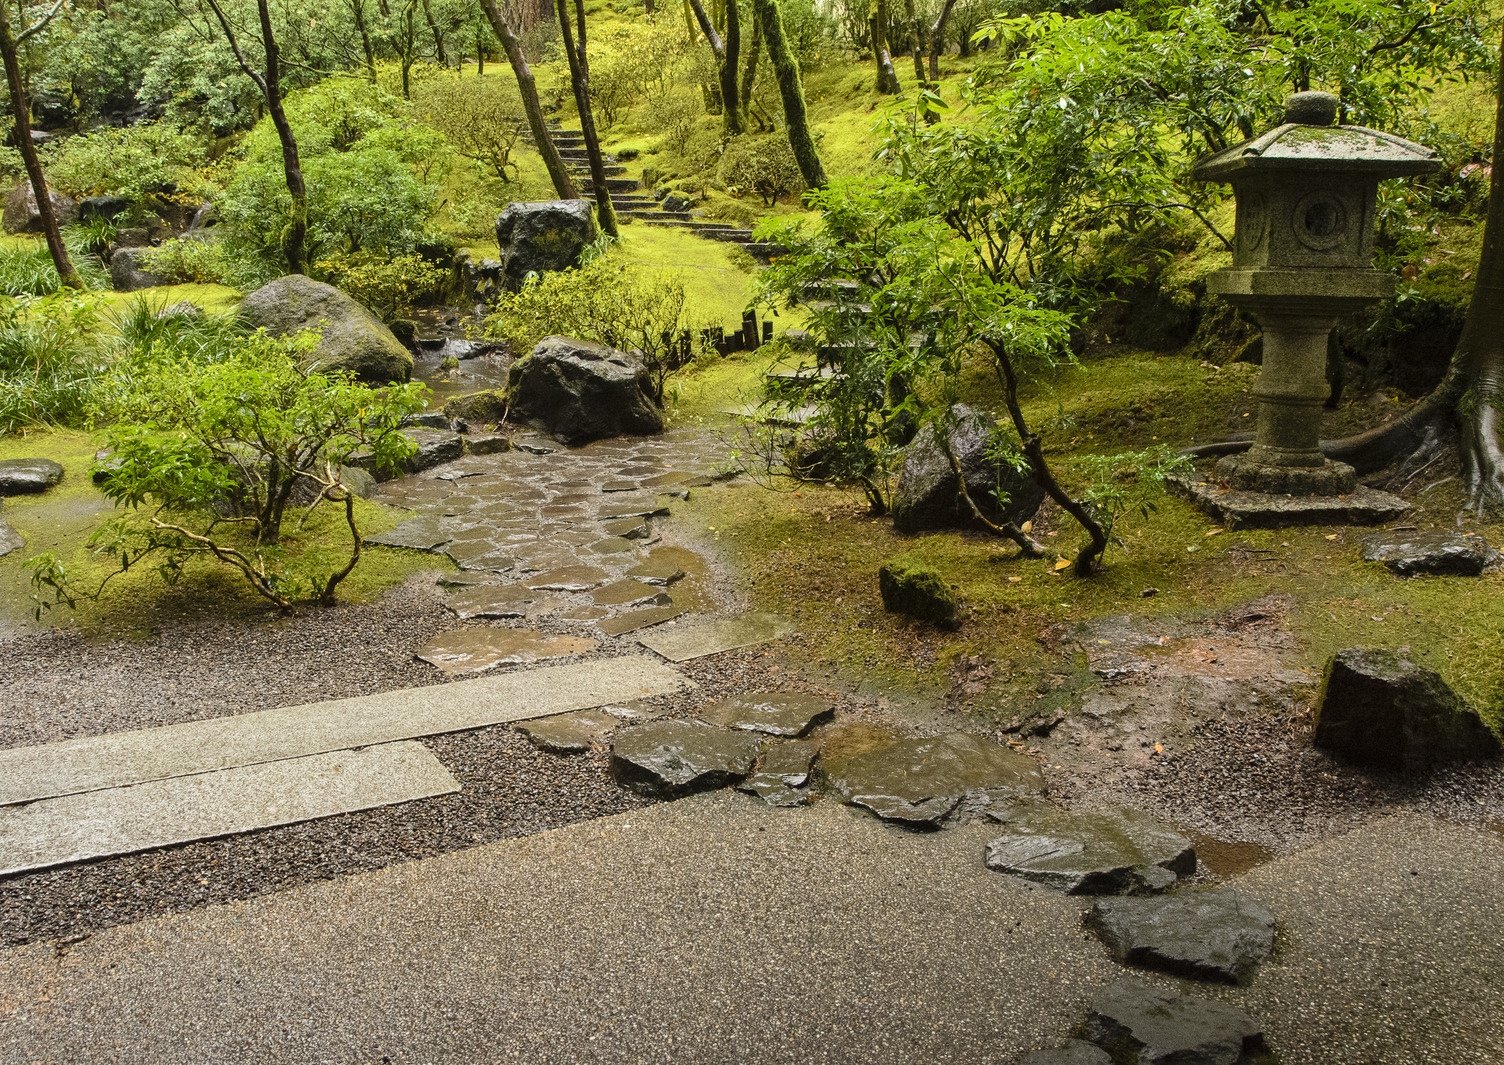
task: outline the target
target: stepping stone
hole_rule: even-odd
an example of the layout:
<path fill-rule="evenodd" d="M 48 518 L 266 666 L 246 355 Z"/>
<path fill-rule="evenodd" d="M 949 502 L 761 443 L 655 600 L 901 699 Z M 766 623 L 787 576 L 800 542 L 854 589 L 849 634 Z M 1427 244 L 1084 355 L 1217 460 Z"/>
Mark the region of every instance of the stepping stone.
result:
<path fill-rule="evenodd" d="M 24 546 L 24 539 L 7 523 L 0 520 L 0 558 Z"/>
<path fill-rule="evenodd" d="M 506 573 L 515 568 L 515 559 L 510 553 L 503 551 L 496 551 L 474 557 L 461 560 L 454 560 L 461 569 L 488 574 L 495 574 Z"/>
<path fill-rule="evenodd" d="M 541 549 L 535 548 L 529 551 L 517 553 L 515 559 L 516 568 L 519 572 L 537 574 L 546 574 L 552 571 L 563 571 L 578 568 L 581 564 L 578 554 L 568 550 L 549 546 Z"/>
<path fill-rule="evenodd" d="M 619 783 L 631 790 L 650 797 L 675 798 L 695 791 L 715 789 L 735 782 L 749 773 L 757 756 L 759 741 L 754 737 L 691 722 L 668 720 L 634 726 L 617 734 L 612 750 L 611 769 Z"/>
<path fill-rule="evenodd" d="M 525 617 L 556 610 L 562 603 L 556 598 L 515 585 L 490 584 L 477 586 L 451 596 L 444 601 L 444 606 L 461 619 L 479 618 L 498 619 Z"/>
<path fill-rule="evenodd" d="M 680 691 L 690 683 L 655 657 L 643 655 L 597 660 L 488 677 L 208 719 L 155 728 L 0 750 L 0 807 L 50 797 L 456 731 L 467 730 Z"/>
<path fill-rule="evenodd" d="M 635 554 L 638 545 L 632 540 L 613 536 L 596 540 L 584 548 L 587 553 L 598 556 L 630 554 Z"/>
<path fill-rule="evenodd" d="M 642 539 L 648 536 L 651 528 L 646 519 L 635 517 L 630 517 L 613 520 L 605 523 L 602 530 L 611 536 L 628 539 Z"/>
<path fill-rule="evenodd" d="M 581 605 L 557 615 L 561 620 L 585 622 L 595 622 L 611 617 L 611 612 L 609 608 L 590 605 Z"/>
<path fill-rule="evenodd" d="M 1072 1040 L 1063 1047 L 1043 1050 L 1036 1050 L 1026 1054 L 1019 1060 L 1019 1065 L 1113 1065 L 1113 1059 L 1102 1049 L 1092 1044 L 1079 1040 Z"/>
<path fill-rule="evenodd" d="M 64 468 L 55 461 L 42 458 L 0 460 L 0 496 L 41 493 L 63 480 Z"/>
<path fill-rule="evenodd" d="M 496 583 L 495 575 L 485 571 L 470 571 L 462 570 L 458 572 L 441 575 L 435 582 L 439 587 L 447 589 L 464 588 L 469 588 L 492 585 Z"/>
<path fill-rule="evenodd" d="M 1398 576 L 1430 575 L 1477 576 L 1489 568 L 1498 566 L 1504 557 L 1481 537 L 1447 530 L 1389 532 L 1370 537 L 1363 542 L 1363 561 L 1381 563 Z"/>
<path fill-rule="evenodd" d="M 1123 808 L 1090 813 L 1076 813 L 1042 803 L 1025 803 L 1007 811 L 990 813 L 989 817 L 1004 823 L 1008 831 L 987 845 L 986 865 L 996 871 L 1075 895 L 1136 894 L 1166 890 L 1181 876 L 1192 875 L 1196 869 L 1196 855 L 1190 840 L 1141 812 Z"/>
<path fill-rule="evenodd" d="M 933 738 L 900 740 L 895 743 L 825 764 L 825 775 L 831 789 L 845 803 L 865 808 L 884 820 L 920 827 L 934 827 L 955 809 L 968 792 L 985 790 L 1024 799 L 1041 792 L 1045 783 L 1035 760 L 967 734 L 954 733 Z"/>
<path fill-rule="evenodd" d="M 421 743 L 404 741 L 170 778 L 64 796 L 0 808 L 0 876 L 77 861 L 107 857 L 206 838 L 221 836 L 460 791 L 458 783 Z"/>
<path fill-rule="evenodd" d="M 592 601 L 598 605 L 609 606 L 619 606 L 649 602 L 659 606 L 666 605 L 671 601 L 661 588 L 631 579 L 623 579 L 596 589 L 592 594 Z"/>
<path fill-rule="evenodd" d="M 680 471 L 671 471 L 647 479 L 642 482 L 643 487 L 662 487 L 666 486 L 699 487 L 708 486 L 711 482 L 709 478 L 697 474 Z"/>
<path fill-rule="evenodd" d="M 568 754 L 584 752 L 622 724 L 619 719 L 601 710 L 586 710 L 522 722 L 514 726 L 515 730 L 524 734 L 536 746 L 549 753 Z"/>
<path fill-rule="evenodd" d="M 600 709 L 622 721 L 636 723 L 655 720 L 662 717 L 668 712 L 664 708 L 647 705 L 642 699 L 603 705 Z"/>
<path fill-rule="evenodd" d="M 377 501 L 394 505 L 412 507 L 436 504 L 444 500 L 455 491 L 454 486 L 447 482 L 423 478 L 408 478 L 386 482 L 379 486 L 375 497 Z"/>
<path fill-rule="evenodd" d="M 632 611 L 601 622 L 597 626 L 603 634 L 610 636 L 617 636 L 666 622 L 683 615 L 685 609 L 671 603 L 667 605 Z"/>
<path fill-rule="evenodd" d="M 661 558 L 650 558 L 627 572 L 627 576 L 649 583 L 667 585 L 682 579 L 685 575 L 684 570 L 669 560 Z"/>
<path fill-rule="evenodd" d="M 364 545 L 385 546 L 431 552 L 453 540 L 456 534 L 455 522 L 439 516 L 421 515 L 406 520 L 387 532 L 363 537 Z"/>
<path fill-rule="evenodd" d="M 565 531 L 551 532 L 549 538 L 554 541 L 576 547 L 581 547 L 595 542 L 598 538 L 596 533 L 582 529 L 572 529 Z"/>
<path fill-rule="evenodd" d="M 600 521 L 627 518 L 641 518 L 657 516 L 666 516 L 670 514 L 670 507 L 668 498 L 664 496 L 657 496 L 650 500 L 624 500 L 603 506 L 597 516 Z"/>
<path fill-rule="evenodd" d="M 1214 517 L 1229 529 L 1275 529 L 1313 525 L 1378 525 L 1398 521 L 1409 508 L 1409 503 L 1398 497 L 1360 484 L 1352 494 L 1337 497 L 1269 495 L 1262 493 L 1226 489 L 1217 484 L 1175 477 L 1167 480 L 1166 486 Z"/>
<path fill-rule="evenodd" d="M 1148 898 L 1106 898 L 1097 900 L 1087 917 L 1086 925 L 1098 934 L 1116 961 L 1185 977 L 1245 984 L 1259 964 L 1270 955 L 1274 944 L 1275 918 L 1261 904 L 1231 888 Z"/>
<path fill-rule="evenodd" d="M 602 492 L 611 493 L 637 491 L 642 488 L 641 481 L 618 479 L 607 481 L 602 487 Z"/>
<path fill-rule="evenodd" d="M 496 628 L 469 628 L 440 634 L 430 639 L 415 653 L 415 657 L 431 664 L 451 675 L 481 672 L 504 665 L 518 665 L 591 652 L 598 646 L 596 641 L 580 637 L 542 634 L 528 630 Z"/>
<path fill-rule="evenodd" d="M 1114 1061 L 1198 1065 L 1240 1065 L 1267 1051 L 1261 1028 L 1248 1014 L 1226 1003 L 1200 999 L 1154 988 L 1135 978 L 1122 978 L 1097 995 L 1081 1034 L 1092 1043 L 1111 1051 Z"/>
<path fill-rule="evenodd" d="M 819 750 L 819 744 L 811 740 L 786 740 L 772 745 L 762 753 L 754 773 L 737 786 L 739 790 L 757 795 L 770 805 L 784 807 L 804 805 L 810 801 L 808 787 L 811 766 Z"/>
<path fill-rule="evenodd" d="M 554 439 L 538 434 L 530 434 L 514 437 L 512 441 L 513 449 L 539 456 L 545 456 L 555 454 L 559 449 L 560 445 Z"/>
<path fill-rule="evenodd" d="M 733 697 L 714 703 L 701 712 L 700 719 L 709 724 L 732 729 L 760 732 L 777 736 L 802 736 L 813 727 L 831 720 L 835 712 L 827 699 L 798 694 L 759 693 L 742 697 Z"/>
<path fill-rule="evenodd" d="M 495 554 L 498 549 L 498 545 L 488 538 L 470 539 L 457 539 L 448 543 L 445 547 L 444 553 L 459 565 L 469 559 Z"/>
<path fill-rule="evenodd" d="M 796 626 L 788 620 L 767 614 L 750 614 L 740 618 L 658 633 L 639 638 L 640 643 L 672 662 L 681 662 L 708 655 L 764 643 L 787 636 L 796 630 Z"/>
<path fill-rule="evenodd" d="M 570 592 L 578 592 L 587 591 L 606 582 L 610 575 L 605 571 L 595 567 L 583 566 L 574 566 L 555 569 L 524 581 L 527 587 L 536 590 L 548 590 Z"/>

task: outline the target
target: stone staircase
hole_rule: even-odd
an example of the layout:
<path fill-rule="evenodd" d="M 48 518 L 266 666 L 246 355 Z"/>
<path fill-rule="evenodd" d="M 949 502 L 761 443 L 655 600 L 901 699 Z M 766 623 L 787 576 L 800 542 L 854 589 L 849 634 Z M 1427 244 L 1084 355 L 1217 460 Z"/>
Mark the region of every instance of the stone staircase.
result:
<path fill-rule="evenodd" d="M 757 241 L 750 230 L 730 224 L 706 220 L 698 212 L 666 210 L 650 195 L 644 194 L 637 179 L 624 176 L 628 170 L 609 154 L 604 157 L 607 189 L 618 217 L 651 226 L 686 229 L 704 238 L 737 245 L 759 260 L 766 261 L 783 250 L 777 244 Z M 590 173 L 588 151 L 581 131 L 564 128 L 557 119 L 549 119 L 550 135 L 566 166 L 584 194 L 594 196 L 595 186 Z"/>

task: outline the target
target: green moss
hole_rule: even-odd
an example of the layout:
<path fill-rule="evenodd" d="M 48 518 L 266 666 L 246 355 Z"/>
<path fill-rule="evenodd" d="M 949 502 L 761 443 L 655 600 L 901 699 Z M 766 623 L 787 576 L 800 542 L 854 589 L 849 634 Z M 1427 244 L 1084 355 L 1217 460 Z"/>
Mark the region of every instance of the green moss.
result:
<path fill-rule="evenodd" d="M 909 555 L 903 555 L 882 564 L 878 571 L 879 592 L 885 609 L 932 623 L 943 629 L 952 630 L 959 628 L 959 608 L 955 595 L 938 571 Z"/>

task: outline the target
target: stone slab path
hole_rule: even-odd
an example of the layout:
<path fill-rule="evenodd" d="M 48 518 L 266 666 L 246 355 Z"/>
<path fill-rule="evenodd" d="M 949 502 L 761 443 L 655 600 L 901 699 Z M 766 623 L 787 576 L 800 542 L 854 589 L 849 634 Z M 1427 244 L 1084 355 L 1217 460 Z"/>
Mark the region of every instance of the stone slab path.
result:
<path fill-rule="evenodd" d="M 161 846 L 259 829 L 459 791 L 459 785 L 428 749 L 411 740 L 350 751 L 341 751 L 65 796 L 0 808 L 0 876 L 75 861 L 112 856 Z"/>
<path fill-rule="evenodd" d="M 679 691 L 691 682 L 650 656 L 625 656 L 338 700 L 282 708 L 150 729 L 0 751 L 0 806 L 69 794 L 481 727 Z"/>
<path fill-rule="evenodd" d="M 830 802 L 788 811 L 726 791 L 263 897 L 110 929 L 68 946 L 41 943 L 0 951 L 0 1061 L 120 1062 L 213 1061 L 571 1062 L 698 1063 L 756 1060 L 772 1065 L 926 1063 L 1009 1065 L 1031 1049 L 1059 1046 L 1123 969 L 1080 927 L 1081 901 L 986 872 L 977 856 L 989 830 L 981 824 L 933 834 L 902 832 Z M 1234 879 L 1233 885 L 1270 908 L 1286 943 L 1245 988 L 1198 985 L 1193 993 L 1248 1011 L 1286 1062 L 1442 1063 L 1504 1060 L 1504 896 L 1496 889 L 1504 844 L 1495 834 L 1402 814 Z M 1146 972 L 1149 985 L 1181 991 L 1180 982 Z"/>
<path fill-rule="evenodd" d="M 751 614 L 743 617 L 674 629 L 657 628 L 638 638 L 638 642 L 672 662 L 683 662 L 691 659 L 772 641 L 794 631 L 793 623 L 769 614 Z"/>

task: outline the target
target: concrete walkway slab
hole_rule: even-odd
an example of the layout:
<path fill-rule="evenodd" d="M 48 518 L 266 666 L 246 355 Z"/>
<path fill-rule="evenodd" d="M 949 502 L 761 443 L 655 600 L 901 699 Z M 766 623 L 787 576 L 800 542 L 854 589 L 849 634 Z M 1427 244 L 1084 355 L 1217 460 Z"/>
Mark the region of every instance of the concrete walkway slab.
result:
<path fill-rule="evenodd" d="M 178 843 L 238 833 L 459 791 L 459 784 L 421 743 L 402 741 L 354 751 L 340 751 L 55 798 L 0 809 L 0 876 L 77 861 L 117 855 Z"/>
<path fill-rule="evenodd" d="M 690 627 L 667 630 L 660 629 L 638 638 L 638 642 L 673 662 L 681 662 L 708 655 L 772 641 L 792 633 L 796 628 L 791 621 L 769 614 L 751 614 L 739 618 Z"/>
<path fill-rule="evenodd" d="M 294 706 L 162 727 L 0 751 L 0 806 L 33 800 L 499 724 L 677 691 L 689 685 L 687 678 L 648 655 L 597 660 L 380 694 Z"/>

